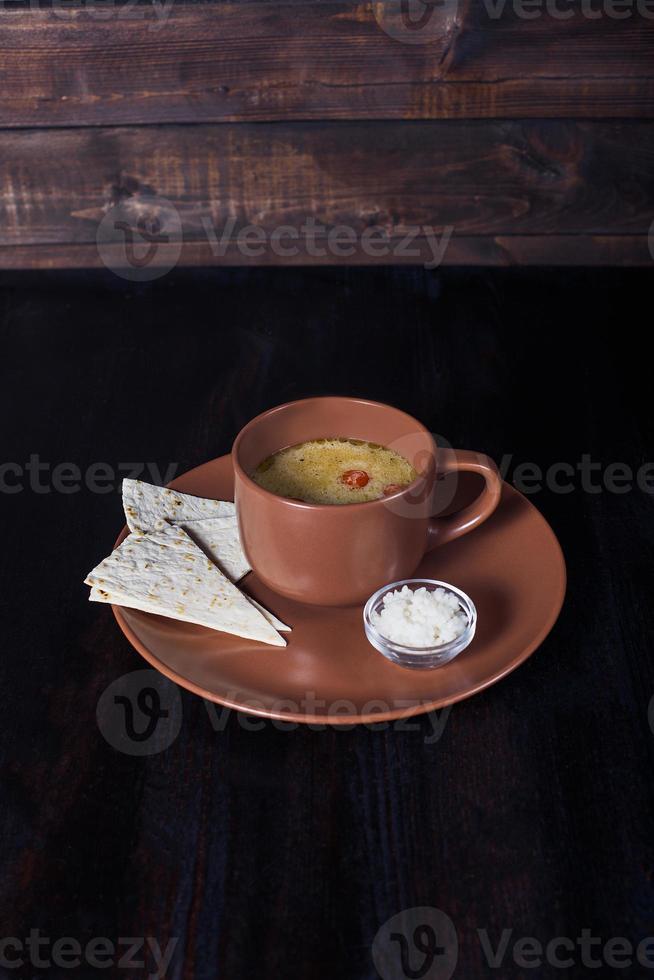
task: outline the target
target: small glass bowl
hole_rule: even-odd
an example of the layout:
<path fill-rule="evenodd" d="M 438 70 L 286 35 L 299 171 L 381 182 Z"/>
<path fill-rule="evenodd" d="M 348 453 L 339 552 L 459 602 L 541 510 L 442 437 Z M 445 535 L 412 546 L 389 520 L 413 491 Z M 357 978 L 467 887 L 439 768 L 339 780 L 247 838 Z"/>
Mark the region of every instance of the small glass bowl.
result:
<path fill-rule="evenodd" d="M 363 616 L 365 632 L 370 643 L 388 659 L 401 666 L 416 669 L 435 668 L 448 663 L 468 646 L 475 635 L 477 620 L 477 613 L 474 603 L 464 592 L 449 584 L 441 581 L 417 578 L 397 581 L 383 587 L 373 594 L 364 607 Z M 438 645 L 425 647 L 406 646 L 391 640 L 382 634 L 371 622 L 372 614 L 379 612 L 385 597 L 388 593 L 406 586 L 413 590 L 424 587 L 431 591 L 441 588 L 453 595 L 458 599 L 461 610 L 465 615 L 469 623 L 463 633 L 452 641 Z"/>

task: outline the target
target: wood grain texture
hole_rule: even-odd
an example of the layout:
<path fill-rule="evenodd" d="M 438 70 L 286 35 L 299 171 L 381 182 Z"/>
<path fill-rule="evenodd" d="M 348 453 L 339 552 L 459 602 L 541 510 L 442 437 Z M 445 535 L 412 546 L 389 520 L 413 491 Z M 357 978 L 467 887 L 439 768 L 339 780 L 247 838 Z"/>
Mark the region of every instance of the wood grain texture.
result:
<path fill-rule="evenodd" d="M 202 701 L 181 691 L 181 731 L 168 749 L 139 759 L 109 745 L 96 724 L 97 699 L 112 681 L 145 666 L 118 630 L 109 610 L 87 603 L 82 577 L 110 546 L 122 521 L 119 493 L 94 494 L 84 481 L 77 493 L 35 492 L 26 475 L 22 491 L 1 496 L 0 603 L 2 610 L 1 811 L 0 936 L 26 938 L 32 928 L 51 939 L 144 936 L 179 942 L 165 980 L 227 980 L 254 977 L 294 980 L 374 980 L 371 943 L 380 925 L 401 909 L 435 905 L 453 918 L 461 946 L 455 980 L 524 980 L 527 973 L 554 980 L 561 969 L 523 970 L 508 953 L 499 971 L 487 966 L 476 931 L 485 928 L 496 947 L 505 928 L 545 943 L 558 936 L 626 937 L 635 944 L 652 933 L 652 834 L 654 737 L 647 718 L 654 685 L 654 614 L 648 576 L 654 544 L 651 492 L 584 492 L 579 473 L 570 494 L 544 487 L 530 496 L 560 537 L 569 570 L 568 594 L 562 617 L 540 650 L 502 683 L 454 707 L 436 741 L 431 716 L 415 720 L 412 730 L 282 731 L 265 721 L 252 732 L 232 713 L 216 729 Z M 332 392 L 391 401 L 458 445 L 510 458 L 510 478 L 522 463 L 579 465 L 584 453 L 601 466 L 595 484 L 615 460 L 637 469 L 654 454 L 650 360 L 637 356 L 652 289 L 648 272 L 457 271 L 319 269 L 176 272 L 154 284 L 130 285 L 109 274 L 27 275 L 0 278 L 0 412 L 4 420 L 1 460 L 25 465 L 33 452 L 49 467 L 39 478 L 49 486 L 54 465 L 72 461 L 84 474 L 94 462 L 150 461 L 180 472 L 229 450 L 235 434 L 250 417 L 284 400 Z M 92 977 L 92 969 L 40 970 L 26 967 L 7 976 Z M 104 976 L 139 978 L 155 971 L 104 969 Z M 578 960 L 570 976 L 588 975 Z"/>
<path fill-rule="evenodd" d="M 451 237 L 440 266 L 552 266 L 651 267 L 653 258 L 648 236 L 637 235 L 587 236 L 571 235 Z M 408 252 L 398 248 L 371 255 L 356 252 L 345 259 L 326 248 L 318 255 L 311 253 L 303 243 L 299 243 L 297 253 L 280 256 L 269 249 L 256 256 L 244 253 L 237 242 L 230 242 L 218 257 L 209 244 L 185 242 L 180 249 L 159 244 L 147 266 L 155 272 L 150 278 L 159 278 L 157 270 L 165 274 L 172 268 L 222 266 L 230 267 L 321 266 L 347 265 L 352 266 L 433 266 L 433 250 L 430 242 L 420 237 L 413 241 Z M 131 266 L 122 246 L 104 246 L 101 255 L 95 243 L 69 245 L 0 246 L 0 269 L 12 270 L 29 269 L 54 270 L 107 268 L 120 274 Z M 134 278 L 147 280 L 150 276 L 137 274 Z"/>
<path fill-rule="evenodd" d="M 309 119 L 393 119 L 579 117 L 642 117 L 654 115 L 654 3 L 649 20 L 635 8 L 624 20 L 605 15 L 590 19 L 574 4 L 571 19 L 557 19 L 544 10 L 534 19 L 522 19 L 509 0 L 448 0 L 432 8 L 423 31 L 407 30 L 398 1 L 325 3 L 224 3 L 194 6 L 126 6 L 93 15 L 88 7 L 29 10 L 0 9 L 1 85 L 0 126 L 19 127 Z"/>
<path fill-rule="evenodd" d="M 292 259 L 325 263 L 426 261 L 416 244 L 452 232 L 443 257 L 446 262 L 558 261 L 561 255 L 586 262 L 620 260 L 620 246 L 647 263 L 651 258 L 646 237 L 654 215 L 651 183 L 654 170 L 654 123 L 531 122 L 525 123 L 444 123 L 288 124 L 88 129 L 5 132 L 0 163 L 0 248 L 15 261 L 34 245 L 56 265 L 70 263 L 77 249 L 91 266 L 98 241 L 110 263 L 126 242 L 122 222 L 152 244 L 153 261 L 168 262 L 171 251 L 187 264 L 241 260 L 283 263 Z M 255 248 L 238 246 L 247 227 L 255 227 Z M 59 263 L 48 247 L 72 248 Z"/>

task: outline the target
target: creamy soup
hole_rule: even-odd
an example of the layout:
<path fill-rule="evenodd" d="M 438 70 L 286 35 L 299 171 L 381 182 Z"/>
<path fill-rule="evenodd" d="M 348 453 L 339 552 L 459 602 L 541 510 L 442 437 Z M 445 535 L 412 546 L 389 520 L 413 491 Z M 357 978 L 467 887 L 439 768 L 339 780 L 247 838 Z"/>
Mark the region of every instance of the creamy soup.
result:
<path fill-rule="evenodd" d="M 376 500 L 394 493 L 413 482 L 417 474 L 407 459 L 391 449 L 377 444 L 348 438 L 332 438 L 307 441 L 279 451 L 262 461 L 251 476 L 255 482 L 272 493 L 310 503 L 338 505 Z"/>

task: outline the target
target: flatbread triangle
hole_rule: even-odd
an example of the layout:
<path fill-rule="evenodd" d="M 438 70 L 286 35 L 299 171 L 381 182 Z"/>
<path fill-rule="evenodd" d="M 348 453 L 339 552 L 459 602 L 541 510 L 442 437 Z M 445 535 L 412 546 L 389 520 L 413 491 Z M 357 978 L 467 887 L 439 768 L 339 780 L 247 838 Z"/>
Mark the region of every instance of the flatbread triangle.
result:
<path fill-rule="evenodd" d="M 277 646 L 285 646 L 286 642 L 259 609 L 210 561 L 182 528 L 168 525 L 148 533 L 134 532 L 87 576 L 85 582 L 101 600 L 189 622 Z"/>
<path fill-rule="evenodd" d="M 139 530 L 145 532 L 161 528 L 167 522 L 174 522 L 178 523 L 207 518 L 236 518 L 236 511 L 234 503 L 230 501 L 220 501 L 188 495 L 169 488 L 157 486 L 133 479 L 124 479 L 122 486 L 123 505 L 127 524 L 131 531 Z"/>
<path fill-rule="evenodd" d="M 286 624 L 282 621 L 273 613 L 252 597 L 244 593 L 242 593 L 246 599 L 258 609 L 270 624 L 279 632 L 291 632 L 291 627 Z M 108 599 L 103 591 L 94 586 L 91 589 L 89 596 L 90 601 L 109 603 L 115 603 L 116 599 Z M 134 605 L 130 608 L 136 608 Z"/>
<path fill-rule="evenodd" d="M 241 545 L 234 502 L 220 501 L 192 496 L 137 480 L 125 479 L 122 486 L 124 511 L 129 530 L 147 532 L 173 523 L 183 527 L 206 554 L 212 559 L 231 581 L 237 582 L 252 570 Z"/>
<path fill-rule="evenodd" d="M 186 520 L 174 523 L 184 529 L 201 549 L 210 557 L 233 583 L 243 578 L 252 569 L 242 549 L 236 516 L 232 517 Z"/>

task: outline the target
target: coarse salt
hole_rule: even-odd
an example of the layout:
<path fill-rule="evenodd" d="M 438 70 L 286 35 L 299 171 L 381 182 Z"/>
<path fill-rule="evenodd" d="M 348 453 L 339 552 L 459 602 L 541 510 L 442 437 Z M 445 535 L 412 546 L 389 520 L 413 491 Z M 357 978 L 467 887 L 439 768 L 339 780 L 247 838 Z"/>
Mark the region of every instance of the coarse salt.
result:
<path fill-rule="evenodd" d="M 422 586 L 413 590 L 406 586 L 385 594 L 380 611 L 371 613 L 371 622 L 377 631 L 393 642 L 411 647 L 431 647 L 451 642 L 460 636 L 468 626 L 468 619 L 461 609 L 458 597 L 439 586 L 433 592 Z"/>

